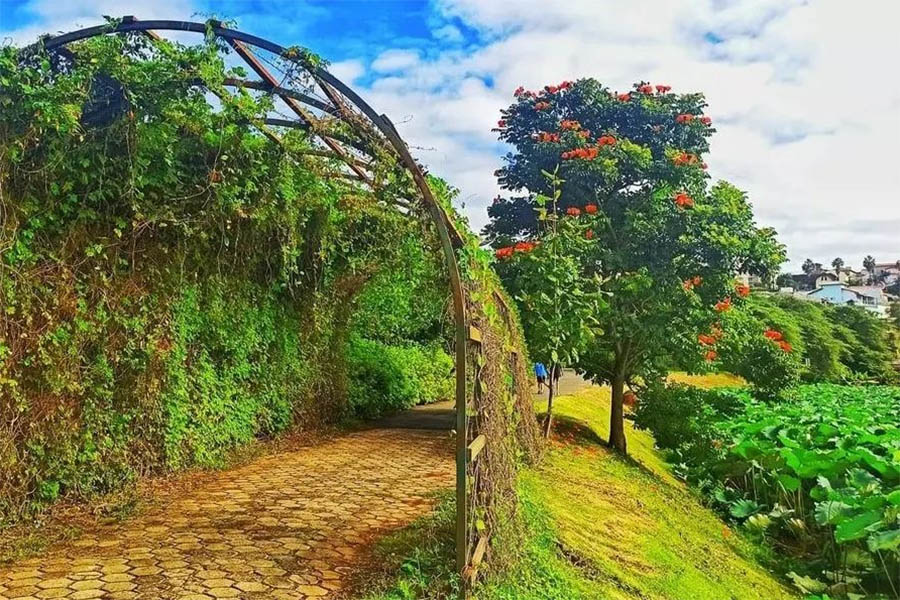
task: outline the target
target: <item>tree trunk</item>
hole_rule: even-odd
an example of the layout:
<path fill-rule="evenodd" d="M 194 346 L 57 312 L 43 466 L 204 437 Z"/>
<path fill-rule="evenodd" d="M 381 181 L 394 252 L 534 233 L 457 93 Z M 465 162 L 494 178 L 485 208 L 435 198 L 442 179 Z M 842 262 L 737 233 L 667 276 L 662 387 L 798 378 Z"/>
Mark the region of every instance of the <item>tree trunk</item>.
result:
<path fill-rule="evenodd" d="M 625 383 L 624 360 L 621 360 L 617 352 L 615 371 L 612 383 L 612 392 L 610 426 L 610 433 L 608 443 L 609 447 L 623 454 L 627 454 L 627 445 L 624 426 L 624 387 Z"/>
<path fill-rule="evenodd" d="M 549 371 L 548 384 L 548 402 L 545 423 L 544 437 L 549 438 L 552 426 L 552 413 L 553 403 L 556 387 L 552 374 L 553 374 L 553 368 L 551 365 L 551 370 Z"/>

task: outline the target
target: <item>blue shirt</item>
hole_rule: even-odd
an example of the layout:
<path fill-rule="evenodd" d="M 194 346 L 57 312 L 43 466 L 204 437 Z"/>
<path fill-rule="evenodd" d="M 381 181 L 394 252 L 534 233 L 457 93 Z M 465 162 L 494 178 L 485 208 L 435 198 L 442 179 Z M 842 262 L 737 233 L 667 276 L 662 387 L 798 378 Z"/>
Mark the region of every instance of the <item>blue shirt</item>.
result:
<path fill-rule="evenodd" d="M 535 373 L 537 377 L 547 377 L 548 375 L 547 369 L 543 363 L 537 362 L 539 363 L 535 363 L 535 368 L 534 366 Z"/>

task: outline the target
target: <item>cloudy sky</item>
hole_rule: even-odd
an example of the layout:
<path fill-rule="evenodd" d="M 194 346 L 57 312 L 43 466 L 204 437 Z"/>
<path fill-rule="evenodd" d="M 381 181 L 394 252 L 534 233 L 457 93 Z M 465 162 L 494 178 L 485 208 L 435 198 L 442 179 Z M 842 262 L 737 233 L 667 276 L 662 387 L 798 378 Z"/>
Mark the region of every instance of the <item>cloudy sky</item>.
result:
<path fill-rule="evenodd" d="M 492 174 L 505 150 L 490 130 L 517 85 L 533 88 L 590 75 L 619 90 L 638 80 L 671 85 L 675 91 L 704 91 L 716 129 L 709 161 L 711 176 L 729 180 L 748 192 L 760 223 L 775 227 L 788 247 L 793 269 L 807 256 L 828 264 L 837 255 L 856 267 L 867 253 L 884 262 L 900 260 L 900 34 L 900 3 L 896 0 L 570 0 L 554 2 L 543 0 L 244 1 L 182 0 L 0 0 L 0 37 L 8 43 L 27 43 L 40 34 L 96 24 L 102 15 L 202 20 L 211 15 L 237 20 L 241 29 L 287 45 L 305 45 L 331 61 L 334 72 L 358 89 L 379 111 L 390 115 L 419 158 L 461 190 L 461 202 L 476 229 L 486 222 L 485 206 L 498 191 Z"/>

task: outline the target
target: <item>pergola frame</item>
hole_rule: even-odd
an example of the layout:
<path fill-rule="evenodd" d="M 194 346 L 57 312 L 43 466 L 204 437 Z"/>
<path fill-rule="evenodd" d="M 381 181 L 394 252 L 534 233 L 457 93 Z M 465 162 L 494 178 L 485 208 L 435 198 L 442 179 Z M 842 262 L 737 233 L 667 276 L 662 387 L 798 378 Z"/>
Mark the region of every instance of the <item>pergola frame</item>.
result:
<path fill-rule="evenodd" d="M 466 597 L 479 563 L 485 554 L 488 539 L 482 536 L 474 548 L 469 545 L 468 493 L 467 468 L 485 445 L 484 435 L 469 441 L 467 410 L 467 345 L 479 346 L 482 334 L 468 323 L 466 291 L 462 283 L 456 251 L 464 244 L 464 239 L 429 188 L 423 170 L 413 158 L 390 119 L 385 114 L 379 114 L 355 92 L 332 74 L 293 48 L 288 48 L 254 35 L 228 28 L 221 22 L 212 20 L 205 23 L 170 20 L 140 21 L 129 15 L 120 20 L 55 36 L 48 36 L 24 50 L 24 55 L 41 51 L 65 53 L 68 44 L 94 37 L 118 33 L 139 32 L 158 42 L 163 40 L 155 31 L 191 32 L 224 40 L 260 79 L 256 80 L 225 78 L 225 87 L 244 88 L 261 91 L 279 97 L 295 115 L 296 119 L 267 118 L 253 125 L 274 143 L 283 143 L 281 136 L 270 127 L 298 128 L 308 131 L 322 143 L 322 149 L 305 150 L 300 153 L 343 163 L 343 169 L 333 174 L 375 191 L 379 187 L 368 168 L 376 159 L 375 148 L 396 158 L 412 179 L 416 193 L 414 198 L 400 199 L 394 203 L 404 209 L 424 208 L 437 231 L 449 276 L 455 329 L 456 471 L 456 568 L 462 579 L 461 597 Z M 295 89 L 287 79 L 279 81 L 252 50 L 261 49 L 293 64 L 311 77 L 315 88 L 325 99 L 315 97 L 309 89 Z M 356 137 L 329 132 L 326 124 L 333 119 L 348 124 Z M 503 298 L 497 293 L 496 298 L 505 305 Z"/>

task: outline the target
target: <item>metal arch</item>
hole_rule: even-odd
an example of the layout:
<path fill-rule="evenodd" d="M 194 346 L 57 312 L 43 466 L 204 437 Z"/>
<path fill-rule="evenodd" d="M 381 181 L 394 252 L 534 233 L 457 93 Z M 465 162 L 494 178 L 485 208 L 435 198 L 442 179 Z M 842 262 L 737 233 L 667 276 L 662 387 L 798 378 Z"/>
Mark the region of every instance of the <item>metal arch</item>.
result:
<path fill-rule="evenodd" d="M 247 62 L 252 62 L 238 49 L 244 44 L 265 50 L 296 64 L 312 76 L 335 106 L 269 82 L 243 82 L 236 80 L 226 83 L 232 86 L 259 89 L 278 95 L 291 106 L 291 102 L 304 103 L 346 122 L 359 134 L 360 124 L 349 120 L 336 93 L 340 93 L 377 128 L 411 176 L 419 192 L 419 200 L 427 211 L 438 232 L 449 275 L 455 321 L 456 367 L 456 501 L 457 505 L 456 552 L 457 573 L 462 575 L 468 561 L 467 537 L 467 412 L 466 383 L 468 327 L 465 290 L 461 278 L 455 250 L 463 245 L 464 239 L 449 217 L 446 211 L 437 201 L 428 185 L 424 174 L 387 116 L 379 114 L 355 92 L 324 68 L 304 62 L 287 48 L 258 36 L 227 28 L 215 21 L 203 23 L 169 20 L 138 21 L 133 17 L 124 17 L 121 21 L 82 29 L 45 38 L 23 50 L 25 54 L 47 50 L 58 50 L 71 43 L 107 34 L 130 32 L 151 32 L 155 30 L 186 31 L 204 35 L 209 34 L 227 41 Z M 298 122 L 269 119 L 272 124 L 310 128 L 310 123 L 304 123 L 305 115 L 295 110 L 303 120 Z"/>

